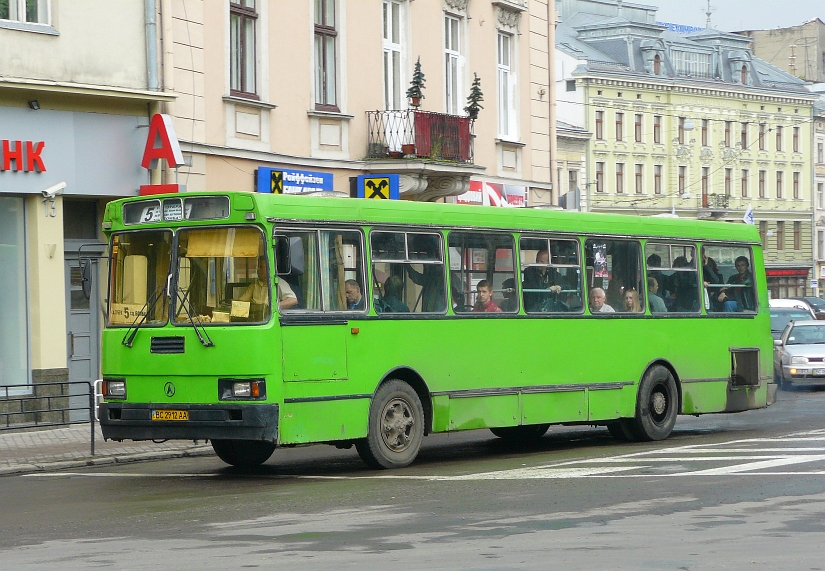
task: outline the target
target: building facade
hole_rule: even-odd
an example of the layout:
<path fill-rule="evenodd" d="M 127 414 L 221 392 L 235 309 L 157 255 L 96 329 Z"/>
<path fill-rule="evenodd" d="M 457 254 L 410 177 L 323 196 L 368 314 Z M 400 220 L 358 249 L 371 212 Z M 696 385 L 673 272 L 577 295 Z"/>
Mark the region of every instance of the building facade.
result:
<path fill-rule="evenodd" d="M 811 157 L 813 97 L 802 81 L 752 56 L 745 37 L 709 29 L 682 36 L 655 24 L 655 8 L 605 0 L 561 0 L 557 39 L 557 88 L 560 120 L 580 126 L 594 134 L 586 154 L 588 183 L 583 201 L 589 210 L 647 215 L 668 213 L 686 217 L 740 221 L 750 206 L 762 234 L 770 291 L 775 298 L 806 294 L 813 273 Z"/>
<path fill-rule="evenodd" d="M 796 26 L 764 30 L 750 30 L 735 32 L 753 40 L 751 48 L 754 55 L 801 79 L 816 83 L 825 83 L 825 24 L 821 19 L 817 18 Z"/>
<path fill-rule="evenodd" d="M 816 295 L 821 296 L 825 291 L 825 251 L 825 84 L 818 85 L 820 97 L 814 108 L 814 125 L 813 129 L 814 139 L 813 143 L 814 181 L 815 205 L 814 222 L 816 230 L 816 242 L 815 257 L 817 261 L 816 283 L 817 281 Z"/>
<path fill-rule="evenodd" d="M 138 185 L 148 183 L 148 172 L 140 168 L 149 115 L 166 96 L 152 91 L 146 46 L 145 3 L 141 0 L 124 0 L 115 4 L 101 0 L 62 2 L 12 0 L 0 4 L 0 287 L 5 294 L 0 302 L 0 399 L 32 390 L 26 386 L 71 381 L 92 381 L 99 376 L 98 340 L 101 324 L 101 280 L 84 293 L 78 259 L 85 256 L 105 276 L 99 257 L 102 251 L 99 221 L 106 202 L 117 197 L 137 195 Z"/>

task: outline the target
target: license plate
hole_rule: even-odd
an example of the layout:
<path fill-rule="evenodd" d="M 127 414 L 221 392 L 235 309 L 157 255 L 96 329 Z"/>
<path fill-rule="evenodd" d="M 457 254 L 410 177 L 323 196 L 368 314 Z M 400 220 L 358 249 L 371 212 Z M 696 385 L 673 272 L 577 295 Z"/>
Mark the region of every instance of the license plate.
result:
<path fill-rule="evenodd" d="M 153 410 L 152 413 L 151 420 L 166 421 L 189 421 L 189 415 L 187 410 Z"/>
<path fill-rule="evenodd" d="M 818 375 L 816 376 L 825 375 L 825 369 L 813 369 L 813 375 Z"/>

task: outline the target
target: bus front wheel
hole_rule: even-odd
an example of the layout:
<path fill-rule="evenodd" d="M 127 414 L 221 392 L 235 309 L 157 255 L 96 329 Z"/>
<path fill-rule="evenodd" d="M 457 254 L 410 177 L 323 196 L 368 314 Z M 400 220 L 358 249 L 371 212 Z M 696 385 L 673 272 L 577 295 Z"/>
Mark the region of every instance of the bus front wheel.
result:
<path fill-rule="evenodd" d="M 367 437 L 356 442 L 356 448 L 359 455 L 368 466 L 378 469 L 387 468 L 402 468 L 412 463 L 418 454 L 424 433 L 424 416 L 422 404 L 416 392 L 406 383 L 397 379 L 391 379 L 380 386 L 371 403 L 369 414 L 369 424 Z"/>
<path fill-rule="evenodd" d="M 256 467 L 264 463 L 272 454 L 276 447 L 274 443 L 263 441 L 241 440 L 212 440 L 211 442 L 213 449 L 218 457 L 227 464 L 241 468 L 251 468 Z"/>
<path fill-rule="evenodd" d="M 669 436 L 675 424 L 679 407 L 677 386 L 674 377 L 666 367 L 657 365 L 650 368 L 643 377 L 639 387 L 636 409 L 636 415 L 631 424 L 632 431 L 638 441 L 648 441 L 663 440 Z"/>

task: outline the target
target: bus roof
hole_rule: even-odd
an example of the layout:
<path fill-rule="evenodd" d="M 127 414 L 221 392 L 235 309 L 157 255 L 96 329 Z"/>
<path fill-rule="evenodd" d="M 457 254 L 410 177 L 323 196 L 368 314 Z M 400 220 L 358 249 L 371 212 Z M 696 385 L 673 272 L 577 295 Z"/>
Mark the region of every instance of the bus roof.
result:
<path fill-rule="evenodd" d="M 368 225 L 379 224 L 502 229 L 521 231 L 553 231 L 567 233 L 589 233 L 611 235 L 651 236 L 720 241 L 761 242 L 757 226 L 741 223 L 631 215 L 608 214 L 537 208 L 504 208 L 424 202 L 334 198 L 315 196 L 283 195 L 232 191 L 228 192 L 205 192 L 137 197 L 115 201 L 107 208 L 105 221 L 119 221 L 110 230 L 121 229 L 122 223 L 121 213 L 114 214 L 111 209 L 119 209 L 122 203 L 156 199 L 224 195 L 236 203 L 235 197 L 253 197 L 257 220 L 282 221 L 327 221 L 358 222 Z M 228 220 L 210 222 L 235 223 L 244 219 L 233 216 Z"/>

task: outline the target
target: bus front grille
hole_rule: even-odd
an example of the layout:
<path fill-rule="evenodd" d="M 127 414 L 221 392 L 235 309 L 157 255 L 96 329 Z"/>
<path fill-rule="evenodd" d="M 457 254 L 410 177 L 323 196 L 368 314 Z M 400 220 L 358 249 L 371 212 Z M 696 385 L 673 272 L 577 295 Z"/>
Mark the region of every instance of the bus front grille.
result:
<path fill-rule="evenodd" d="M 181 354 L 185 352 L 185 341 L 184 337 L 152 337 L 151 341 L 150 352 L 158 354 Z"/>

